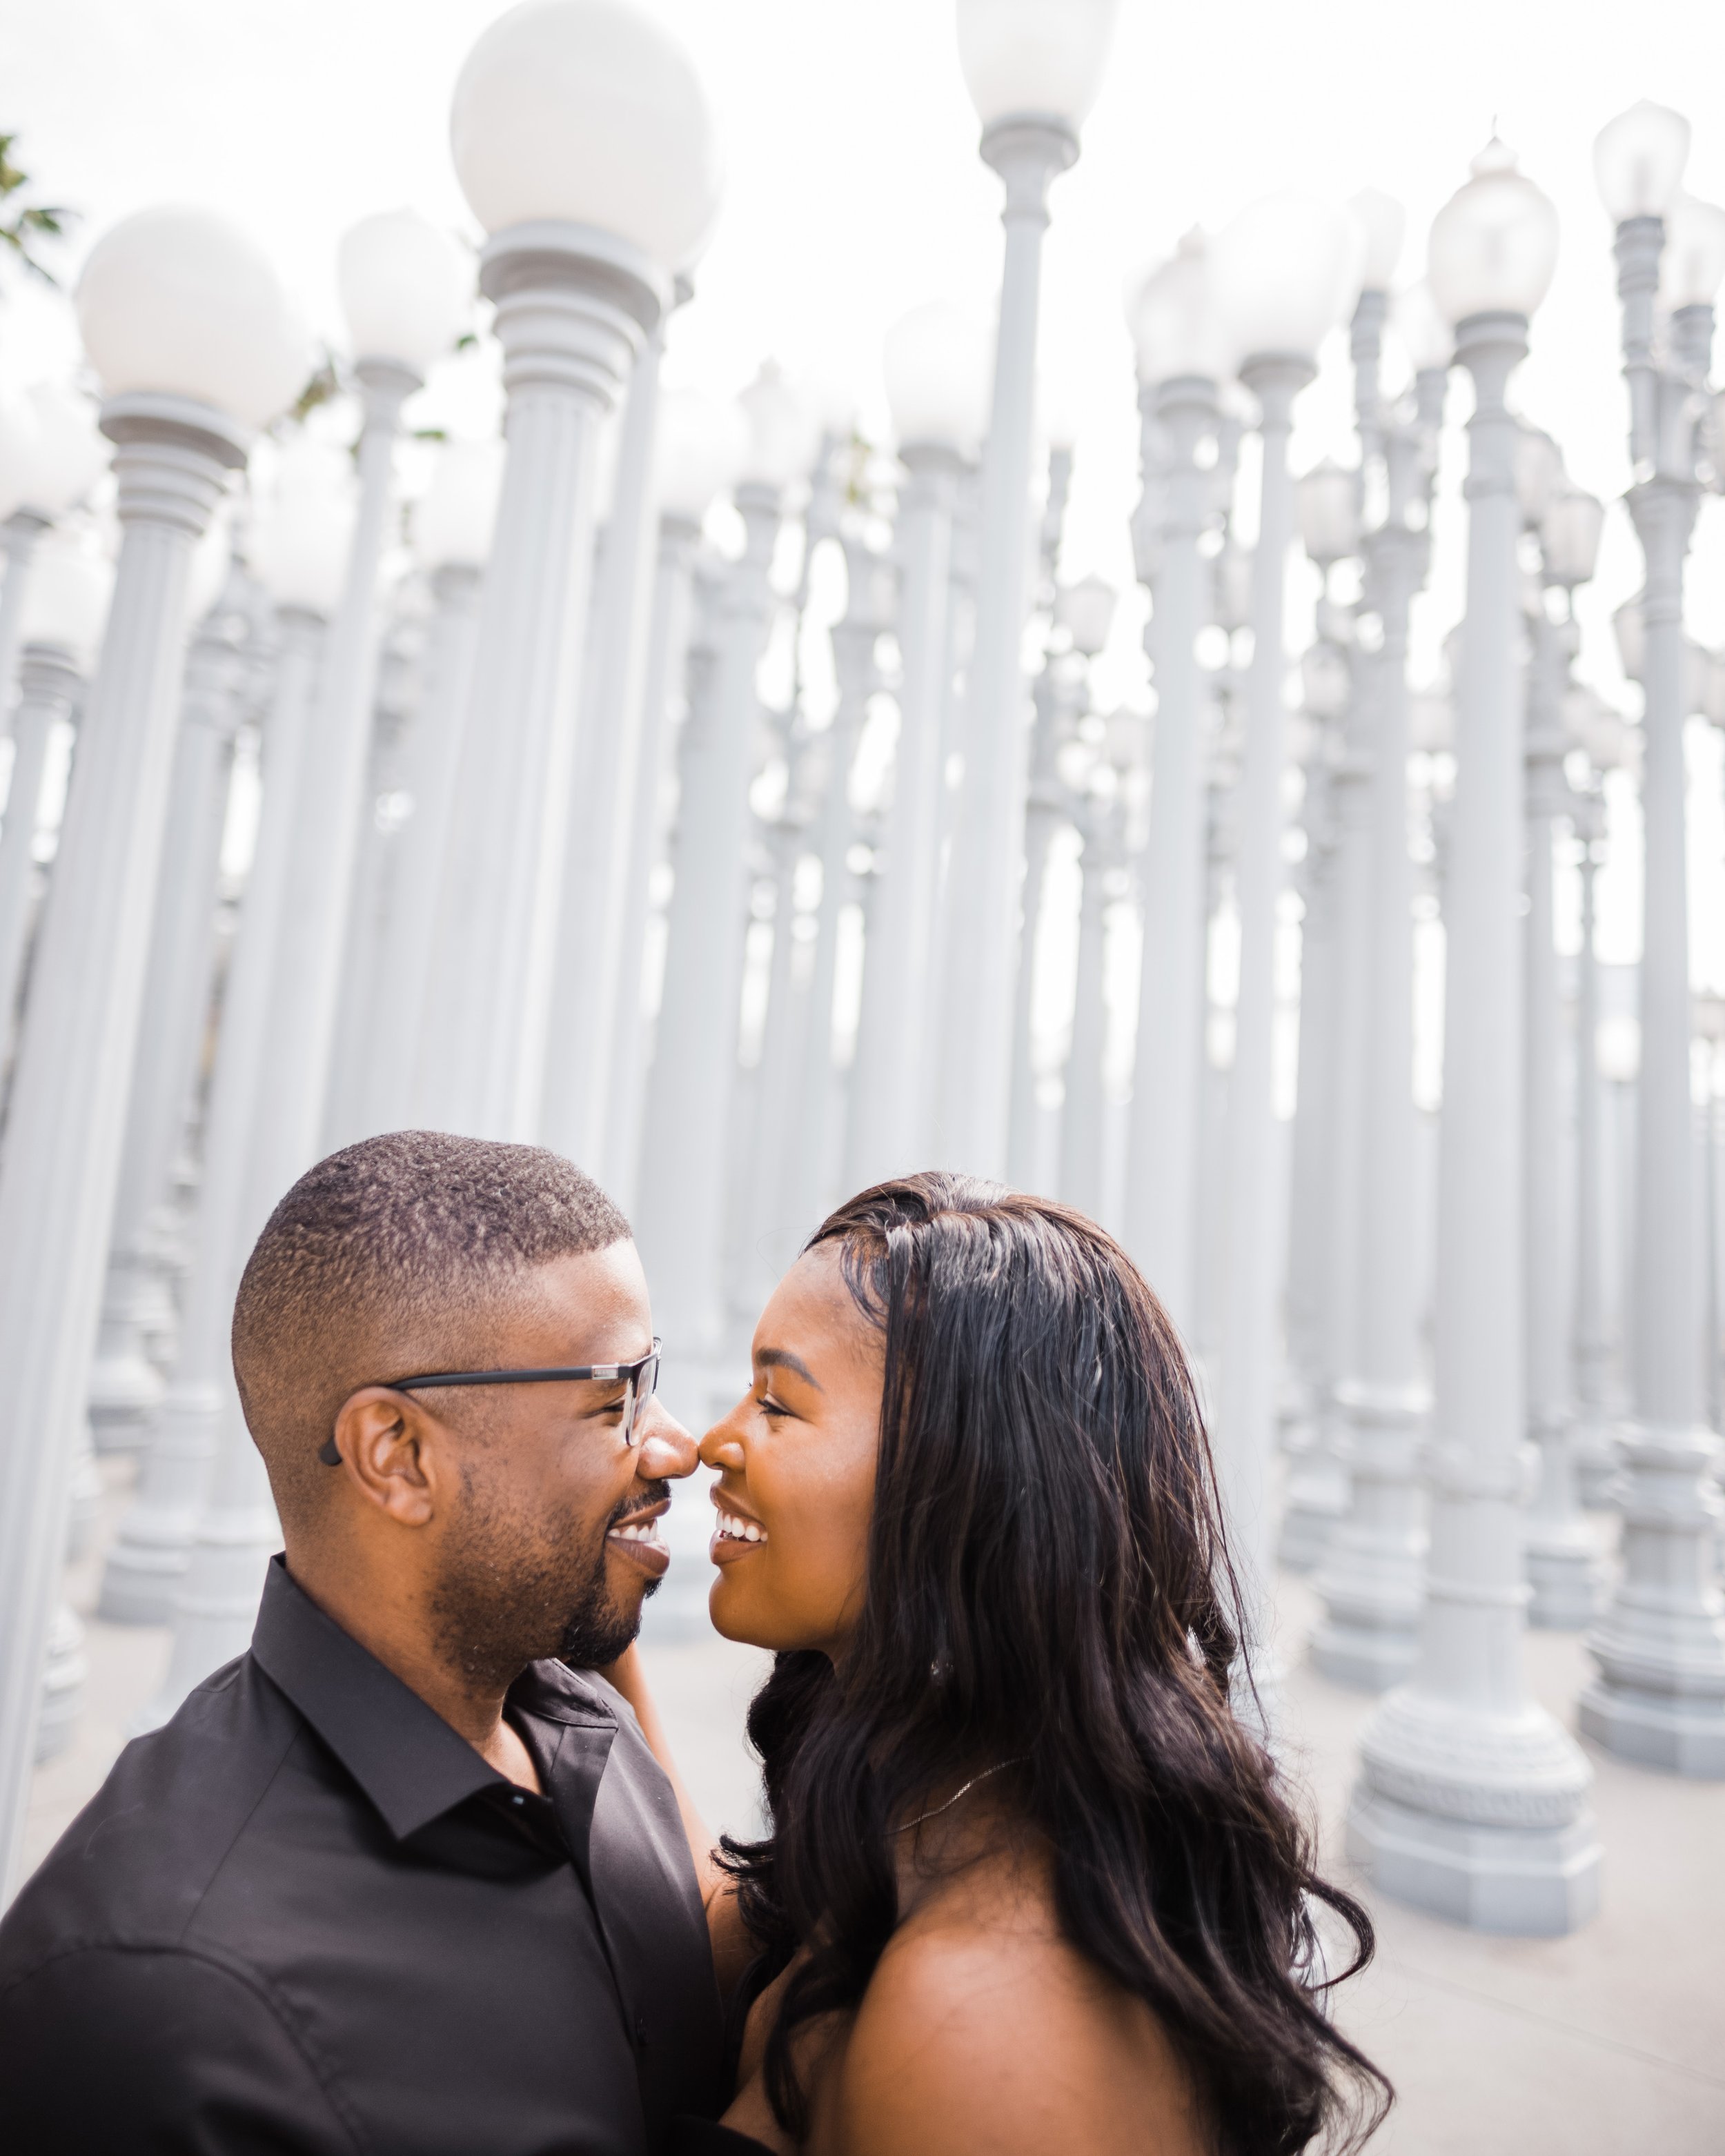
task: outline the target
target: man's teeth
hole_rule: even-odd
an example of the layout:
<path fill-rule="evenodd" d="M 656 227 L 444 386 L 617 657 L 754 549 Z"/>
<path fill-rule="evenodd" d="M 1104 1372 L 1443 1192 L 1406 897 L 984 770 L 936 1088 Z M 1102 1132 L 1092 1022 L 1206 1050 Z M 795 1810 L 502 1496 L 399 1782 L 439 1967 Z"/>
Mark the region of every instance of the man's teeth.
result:
<path fill-rule="evenodd" d="M 660 1521 L 656 1517 L 633 1524 L 625 1523 L 613 1527 L 608 1532 L 614 1538 L 659 1544 L 662 1539 L 659 1532 Z"/>
<path fill-rule="evenodd" d="M 768 1538 L 765 1530 L 756 1522 L 726 1514 L 721 1511 L 718 1514 L 718 1533 L 721 1537 L 754 1543 L 764 1543 Z"/>

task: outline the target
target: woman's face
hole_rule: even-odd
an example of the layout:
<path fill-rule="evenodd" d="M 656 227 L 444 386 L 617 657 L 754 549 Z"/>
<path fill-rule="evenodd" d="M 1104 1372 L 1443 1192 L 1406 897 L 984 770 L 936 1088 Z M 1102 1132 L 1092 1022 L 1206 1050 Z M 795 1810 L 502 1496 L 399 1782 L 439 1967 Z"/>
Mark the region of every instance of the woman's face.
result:
<path fill-rule="evenodd" d="M 713 1623 L 721 1635 L 778 1650 L 817 1649 L 836 1656 L 862 1605 L 883 1384 L 883 1337 L 861 1313 L 843 1278 L 835 1245 L 806 1253 L 783 1278 L 761 1317 L 753 1339 L 752 1390 L 701 1442 L 701 1460 L 723 1471 L 711 1494 L 719 1517 L 710 1552 L 719 1573 L 709 1600 Z"/>

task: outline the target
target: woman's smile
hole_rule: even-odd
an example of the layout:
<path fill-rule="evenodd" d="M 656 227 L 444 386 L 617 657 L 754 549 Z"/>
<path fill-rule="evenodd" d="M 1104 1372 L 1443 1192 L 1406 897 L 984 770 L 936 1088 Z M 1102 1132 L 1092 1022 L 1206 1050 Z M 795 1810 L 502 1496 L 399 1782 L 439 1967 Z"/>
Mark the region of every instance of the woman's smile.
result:
<path fill-rule="evenodd" d="M 710 1545 L 710 1558 L 716 1564 L 730 1564 L 752 1553 L 768 1540 L 767 1531 L 757 1519 L 741 1510 L 733 1496 L 716 1485 L 710 1494 L 719 1517 Z"/>

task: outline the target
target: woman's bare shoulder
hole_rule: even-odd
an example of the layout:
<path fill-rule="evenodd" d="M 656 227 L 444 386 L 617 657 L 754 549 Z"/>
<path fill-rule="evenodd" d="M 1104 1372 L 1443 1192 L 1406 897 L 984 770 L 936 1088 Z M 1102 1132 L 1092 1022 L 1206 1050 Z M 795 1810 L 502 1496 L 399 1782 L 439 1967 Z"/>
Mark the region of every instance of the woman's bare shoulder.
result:
<path fill-rule="evenodd" d="M 907 2148 L 931 2156 L 1034 2156 L 1078 2147 L 1101 2156 L 1201 2156 L 1207 2150 L 1184 2071 L 1153 2014 L 1106 1978 L 1060 1936 L 1050 1907 L 1024 1892 L 992 1915 L 978 1911 L 970 1895 L 933 1908 L 896 1933 L 880 1958 L 827 2091 L 815 2146 L 841 2156 L 896 2156 Z"/>

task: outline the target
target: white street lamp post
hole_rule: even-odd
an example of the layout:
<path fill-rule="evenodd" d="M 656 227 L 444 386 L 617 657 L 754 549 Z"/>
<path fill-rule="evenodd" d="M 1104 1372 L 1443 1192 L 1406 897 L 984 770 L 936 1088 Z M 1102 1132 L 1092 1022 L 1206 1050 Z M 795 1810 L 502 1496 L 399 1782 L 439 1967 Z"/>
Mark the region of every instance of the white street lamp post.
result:
<path fill-rule="evenodd" d="M 1301 947 L 1301 1052 L 1292 1147 L 1302 1170 L 1297 1213 L 1291 1202 L 1282 1406 L 1305 1440 L 1291 1452 L 1277 1545 L 1282 1564 L 1308 1571 L 1322 1561 L 1348 1501 L 1348 1471 L 1336 1389 L 1354 1353 L 1360 1107 L 1370 861 L 1368 804 L 1374 685 L 1368 656 L 1357 649 L 1357 617 L 1329 596 L 1335 568 L 1360 552 L 1360 475 L 1326 460 L 1303 476 L 1297 489 L 1298 521 L 1306 552 L 1321 574 L 1316 638 L 1301 665 L 1306 721 L 1316 735 L 1307 763 L 1308 874 Z M 1383 295 L 1363 293 L 1353 324 L 1363 445 L 1378 433 L 1376 397 Z M 1308 961 L 1313 994 L 1306 1009 Z"/>
<path fill-rule="evenodd" d="M 191 557 L 231 470 L 244 462 L 251 428 L 274 415 L 298 387 L 304 350 L 274 272 L 226 220 L 206 213 L 157 208 L 126 219 L 100 242 L 85 266 L 78 300 L 85 346 L 110 393 L 101 424 L 114 442 L 123 541 L 100 662 L 90 694 L 37 959 L 36 993 L 18 1055 L 0 1186 L 0 1893 L 15 1876 L 48 1613 L 62 1552 L 71 1442 L 87 1394 L 172 759 Z"/>
<path fill-rule="evenodd" d="M 107 446 L 97 429 L 95 412 L 84 398 L 55 382 L 44 382 L 23 395 L 0 398 L 0 550 L 6 568 L 0 583 L 0 740 L 7 735 L 19 643 L 29 640 L 24 627 L 24 611 L 39 538 L 58 518 L 82 499 L 108 463 Z"/>
<path fill-rule="evenodd" d="M 707 100 L 685 49 L 634 0 L 528 0 L 495 21 L 471 50 L 455 90 L 450 127 L 457 172 L 471 208 L 487 232 L 480 276 L 504 354 L 507 459 L 482 608 L 473 701 L 466 719 L 459 793 L 464 808 L 441 896 L 437 1031 L 427 1062 L 442 1073 L 432 1118 L 447 1128 L 527 1142 L 539 1137 L 557 912 L 568 830 L 568 798 L 591 564 L 598 433 L 672 297 L 672 270 L 695 254 L 712 223 L 717 200 L 716 151 Z M 630 85 L 625 123 L 614 104 L 617 83 Z"/>
<path fill-rule="evenodd" d="M 1203 541 L 1214 523 L 1218 382 L 1232 372 L 1234 361 L 1215 312 L 1203 237 L 1191 233 L 1174 259 L 1146 280 L 1131 311 L 1139 372 L 1144 495 L 1137 529 L 1138 578 L 1153 589 L 1153 613 L 1144 635 L 1157 696 L 1149 826 L 1140 869 L 1143 926 L 1136 1050 L 1124 1194 L 1124 1240 L 1177 1325 L 1191 1341 L 1197 1322 L 1197 1174 L 1200 1081 L 1204 1061 L 1204 718 L 1209 705 L 1195 649 L 1206 619 Z"/>
<path fill-rule="evenodd" d="M 190 646 L 139 1036 L 89 1410 L 99 1450 L 140 1444 L 165 1389 L 146 1335 L 157 1306 L 164 1260 L 161 1219 L 202 1048 L 214 963 L 219 857 L 244 680 L 244 617 L 220 603 L 199 629 Z"/>
<path fill-rule="evenodd" d="M 976 636 L 966 680 L 963 780 L 948 870 L 942 1045 L 937 1075 L 936 1157 L 942 1164 L 998 1177 L 1006 1166 L 1014 988 L 1022 861 L 1027 735 L 1021 651 L 1030 542 L 1030 469 L 1042 244 L 1050 182 L 1079 156 L 1079 128 L 1101 85 L 1118 0 L 957 0 L 960 58 L 983 127 L 981 155 L 1003 177 L 1006 239 L 988 434 L 983 454 Z"/>
<path fill-rule="evenodd" d="M 702 519 L 714 498 L 732 485 L 747 454 L 748 431 L 741 410 L 695 393 L 671 391 L 662 396 L 656 494 L 660 505 L 657 558 L 640 720 L 634 735 L 636 763 L 623 867 L 624 901 L 610 1034 L 612 1050 L 602 1168 L 604 1183 L 629 1210 L 633 1209 L 639 1172 L 647 1032 L 643 1014 L 643 986 L 653 877 L 660 851 L 672 706 L 683 695 L 693 604 L 692 585 Z"/>
<path fill-rule="evenodd" d="M 856 1050 L 852 1071 L 845 1180 L 857 1188 L 916 1166 L 926 1137 L 927 1104 L 934 1085 L 932 1045 L 941 1035 L 933 1000 L 932 922 L 937 919 L 954 523 L 963 475 L 978 452 L 986 423 L 985 326 L 968 311 L 951 301 L 933 301 L 897 322 L 885 341 L 884 369 L 905 481 L 895 524 L 898 598 L 896 625 L 901 655 L 900 727 L 868 931 Z"/>
<path fill-rule="evenodd" d="M 1526 742 L 1527 839 L 1525 1129 L 1527 1431 L 1539 1456 L 1539 1481 L 1529 1508 L 1525 1549 L 1532 1624 L 1577 1629 L 1597 1614 L 1603 1581 L 1601 1552 L 1580 1505 L 1571 1353 L 1573 1320 L 1563 1304 L 1565 1158 L 1559 1073 L 1562 1008 L 1554 919 L 1555 825 L 1579 806 L 1563 773 L 1564 758 L 1576 742 L 1568 719 L 1569 668 L 1580 641 L 1573 613 L 1573 590 L 1592 576 L 1604 516 L 1601 503 L 1570 490 L 1551 497 L 1537 480 L 1524 491 L 1523 511 L 1542 530 L 1544 588 L 1568 594 L 1563 619 L 1553 620 L 1542 605 L 1532 614 Z M 1562 472 L 1553 454 L 1548 460 L 1554 483 Z"/>
<path fill-rule="evenodd" d="M 1431 324 L 1430 306 L 1401 307 L 1399 323 L 1417 367 L 1412 420 L 1389 422 L 1381 434 L 1387 462 L 1387 514 L 1366 541 L 1366 603 L 1381 625 L 1381 645 L 1372 660 L 1372 765 L 1368 817 L 1370 866 L 1364 983 L 1355 1357 L 1337 1387 L 1337 1402 L 1348 1424 L 1349 1496 L 1316 1584 L 1325 1612 L 1312 1638 L 1313 1662 L 1332 1680 L 1374 1691 L 1403 1680 L 1413 1667 L 1422 1598 L 1425 1531 L 1417 1457 L 1430 1406 L 1421 1352 L 1419 1258 L 1411 1231 L 1417 1169 L 1417 1130 L 1413 1092 L 1414 870 L 1408 846 L 1407 757 L 1410 746 L 1407 655 L 1410 605 L 1430 558 L 1425 527 L 1453 337 L 1447 322 Z"/>
<path fill-rule="evenodd" d="M 84 689 L 83 674 L 74 655 L 58 644 L 25 641 L 18 672 L 18 697 L 13 713 L 13 752 L 3 824 L 0 826 L 0 1050 L 9 1036 L 28 954 L 39 805 L 50 738 L 56 725 L 73 722 Z"/>
<path fill-rule="evenodd" d="M 1386 1695 L 1367 1722 L 1348 1826 L 1348 1850 L 1379 1890 L 1486 1931 L 1553 1935 L 1584 1922 L 1597 1907 L 1600 1852 L 1586 1802 L 1591 1773 L 1576 1743 L 1529 1695 L 1522 1666 L 1527 1591 L 1522 1579 L 1524 1395 L 1521 1214 L 1522 776 L 1514 422 L 1504 396 L 1556 262 L 1557 222 L 1550 204 L 1495 141 L 1432 227 L 1429 275 L 1440 307 L 1457 326 L 1457 358 L 1473 376 L 1466 615 L 1456 706 L 1456 773 L 1445 891 L 1448 954 L 1434 1342 L 1430 1553 L 1418 1656 L 1410 1679 Z"/>
<path fill-rule="evenodd" d="M 1596 882 L 1607 837 L 1603 787 L 1598 781 L 1577 803 L 1574 824 L 1580 846 L 1580 933 L 1577 963 L 1574 1185 L 1575 1192 L 1574 1258 L 1576 1281 L 1571 1349 L 1579 1490 L 1584 1504 L 1597 1503 L 1599 1486 L 1615 1466 L 1617 1437 L 1606 1399 L 1610 1352 L 1604 1306 L 1603 1081 L 1599 1060 L 1599 1010 Z M 1589 742 L 1589 761 L 1602 779 L 1604 768 L 1596 742 Z"/>
<path fill-rule="evenodd" d="M 263 742 L 259 828 L 228 965 L 203 1137 L 202 1183 L 175 1367 L 155 1422 L 135 1496 L 122 1519 L 105 1567 L 100 1607 L 108 1621 L 159 1625 L 173 1618 L 215 1455 L 221 1412 L 232 1387 L 228 1342 L 233 1299 L 246 1252 L 244 1203 L 256 1106 L 268 1046 L 277 952 L 283 932 L 303 767 L 325 634 L 321 615 L 300 604 L 284 604 L 277 616 L 275 678 Z M 210 1666 L 188 1667 L 182 1684 L 143 1717 L 147 1725 L 161 1722 Z M 327 534 L 338 547 L 345 533 L 338 525 Z M 262 555 L 266 532 L 259 531 L 254 550 Z"/>
<path fill-rule="evenodd" d="M 1253 560 L 1251 623 L 1254 650 L 1245 683 L 1240 769 L 1237 784 L 1235 888 L 1240 927 L 1240 977 L 1222 1204 L 1227 1265 L 1219 1339 L 1216 1429 L 1219 1473 L 1261 1651 L 1270 1562 L 1266 1477 L 1274 1423 L 1278 1270 L 1273 1238 L 1264 1231 L 1275 1214 L 1276 1137 L 1272 1081 L 1276 942 L 1282 876 L 1282 788 L 1286 752 L 1284 605 L 1287 554 L 1293 536 L 1294 498 L 1287 455 L 1292 399 L 1316 372 L 1312 355 L 1349 296 L 1353 234 L 1341 214 L 1299 196 L 1281 196 L 1253 205 L 1217 237 L 1211 254 L 1216 304 L 1233 349 L 1247 353 L 1240 377 L 1258 401 L 1262 470 L 1259 537 Z"/>
<path fill-rule="evenodd" d="M 845 614 L 831 632 L 839 698 L 824 742 L 824 773 L 815 848 L 821 863 L 821 891 L 804 1014 L 798 1124 L 793 1139 L 795 1167 L 790 1218 L 814 1229 L 829 1206 L 841 1078 L 833 1056 L 833 1023 L 841 913 L 857 895 L 850 856 L 856 838 L 856 822 L 849 793 L 851 770 L 870 700 L 880 685 L 875 647 L 894 616 L 891 564 L 870 549 L 860 532 L 847 530 L 841 536 L 848 578 Z"/>
<path fill-rule="evenodd" d="M 465 290 L 454 244 L 409 211 L 366 219 L 343 238 L 341 262 L 342 300 L 359 357 L 354 368 L 363 393 L 354 521 L 293 786 L 291 823 L 245 1150 L 224 1273 L 228 1301 L 249 1248 L 280 1197 L 319 1155 L 324 1132 L 350 910 L 364 817 L 377 655 L 377 581 L 393 505 L 394 452 L 403 405 L 434 358 L 453 344 Z M 152 1712 L 171 1713 L 192 1686 L 248 1644 L 267 1559 L 279 1537 L 262 1463 L 246 1427 L 229 1369 L 218 1383 L 215 1466 L 174 1605 L 175 1635 L 168 1678 Z"/>
<path fill-rule="evenodd" d="M 428 1032 L 427 995 L 432 971 L 438 894 L 459 808 L 456 794 L 462 724 L 471 696 L 483 566 L 489 552 L 501 477 L 503 448 L 500 440 L 454 440 L 441 449 L 432 484 L 415 509 L 412 531 L 415 554 L 430 581 L 432 600 L 418 706 L 411 721 L 403 778 L 413 808 L 395 842 L 401 850 L 385 958 L 380 968 L 379 1050 L 370 1063 L 366 1124 L 373 1132 L 413 1126 L 422 1120 L 418 1048 Z"/>
<path fill-rule="evenodd" d="M 721 1343 L 725 1173 L 735 1071 L 743 947 L 750 785 L 759 703 L 755 676 L 775 605 L 770 578 L 785 491 L 803 461 L 805 429 L 793 401 L 775 374 L 765 372 L 747 395 L 752 442 L 735 497 L 746 529 L 745 551 L 715 594 L 712 655 L 692 681 L 680 756 L 680 800 L 662 1001 L 648 1090 L 638 1212 L 639 1238 L 654 1275 L 656 1319 L 674 1355 L 672 1376 L 690 1391 L 682 1396 L 685 1415 L 705 1414 L 705 1399 L 696 1396 Z"/>
<path fill-rule="evenodd" d="M 1585 1732 L 1620 1755 L 1695 1776 L 1725 1777 L 1725 1609 L 1715 1577 L 1714 1536 L 1721 1507 L 1713 1478 L 1721 1444 L 1705 1425 L 1699 1353 L 1701 1301 L 1696 1261 L 1684 734 L 1689 709 L 1683 617 L 1684 564 L 1697 503 L 1695 411 L 1711 360 L 1714 297 L 1725 271 L 1725 214 L 1674 199 L 1687 146 L 1688 126 L 1677 115 L 1642 104 L 1603 130 L 1594 152 L 1601 192 L 1615 219 L 1635 480 L 1627 497 L 1646 565 L 1641 611 L 1645 701 L 1643 951 L 1640 970 L 1640 1056 L 1636 1138 L 1637 1256 L 1634 1273 L 1632 1419 L 1625 1432 L 1621 1578 L 1606 1614 L 1588 1640 L 1599 1671 L 1580 1697 L 1580 1724 Z M 1668 366 L 1657 367 L 1651 346 L 1656 298 L 1670 305 Z M 1661 253 L 1668 252 L 1666 288 L 1661 293 Z"/>
<path fill-rule="evenodd" d="M 658 521 L 653 490 L 665 321 L 660 319 L 635 361 L 622 413 L 613 501 L 593 578 L 578 734 L 575 750 L 544 1084 L 543 1142 L 581 1163 L 598 1161 L 606 1120 L 605 1088 L 613 1065 L 608 1028 L 616 1008 L 624 896 L 624 849 L 630 828 Z"/>

